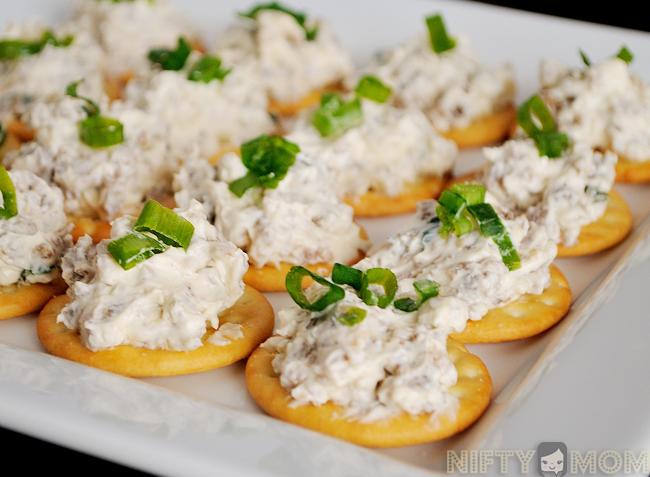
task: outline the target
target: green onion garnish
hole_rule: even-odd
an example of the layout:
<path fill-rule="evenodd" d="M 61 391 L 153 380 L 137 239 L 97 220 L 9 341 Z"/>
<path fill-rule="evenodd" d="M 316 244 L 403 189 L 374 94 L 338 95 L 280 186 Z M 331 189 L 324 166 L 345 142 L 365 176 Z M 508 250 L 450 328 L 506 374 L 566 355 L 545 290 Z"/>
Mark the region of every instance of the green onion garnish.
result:
<path fill-rule="evenodd" d="M 555 123 L 552 114 L 540 96 L 535 94 L 521 105 L 517 111 L 518 125 L 536 142 L 540 156 L 546 156 L 550 158 L 555 158 L 560 157 L 570 144 L 569 138 L 565 133 L 557 132 Z M 533 114 L 541 125 L 541 130 L 537 125 L 533 119 Z"/>
<path fill-rule="evenodd" d="M 191 48 L 187 42 L 183 37 L 179 37 L 177 41 L 177 47 L 173 50 L 166 48 L 153 49 L 149 51 L 148 58 L 152 63 L 159 64 L 163 70 L 179 71 L 184 67 L 185 63 L 191 52 Z"/>
<path fill-rule="evenodd" d="M 7 137 L 7 133 L 3 123 L 0 120 L 0 147 L 3 145 Z"/>
<path fill-rule="evenodd" d="M 296 144 L 290 142 L 279 136 L 262 135 L 243 144 L 241 150 L 242 163 L 247 167 L 248 171 L 246 175 L 232 182 L 228 188 L 238 197 L 242 197 L 247 189 L 254 186 L 258 186 L 274 189 L 285 176 L 289 169 L 294 164 L 296 155 L 300 150 Z"/>
<path fill-rule="evenodd" d="M 291 15 L 302 28 L 304 29 L 306 38 L 309 42 L 315 39 L 318 31 L 318 27 L 311 28 L 311 29 L 306 26 L 306 15 L 303 13 L 295 12 L 275 2 L 272 2 L 267 4 L 261 4 L 254 7 L 247 13 L 239 13 L 240 16 L 253 19 L 256 17 L 257 13 L 263 10 L 276 10 Z"/>
<path fill-rule="evenodd" d="M 623 46 L 619 51 L 616 56 L 618 58 L 624 61 L 628 64 L 632 62 L 633 58 L 633 56 L 626 46 Z"/>
<path fill-rule="evenodd" d="M 579 53 L 584 64 L 588 67 L 592 66 L 591 65 L 591 62 L 587 55 L 586 54 L 582 49 L 579 49 Z"/>
<path fill-rule="evenodd" d="M 391 93 L 391 88 L 385 85 L 377 78 L 373 76 L 367 75 L 360 80 L 355 90 L 356 93 L 361 96 L 383 104 L 387 100 Z"/>
<path fill-rule="evenodd" d="M 214 79 L 221 81 L 231 72 L 231 69 L 220 68 L 222 63 L 220 59 L 214 56 L 209 55 L 205 55 L 194 64 L 188 74 L 188 80 L 193 81 L 201 81 L 205 83 L 208 83 Z"/>
<path fill-rule="evenodd" d="M 350 286 L 356 290 L 361 290 L 363 273 L 362 271 L 349 266 L 338 263 L 335 263 L 332 270 L 331 277 L 334 283 Z"/>
<path fill-rule="evenodd" d="M 108 251 L 123 269 L 127 270 L 156 254 L 164 252 L 169 246 L 183 248 L 186 252 L 195 229 L 191 223 L 170 209 L 166 208 L 151 199 L 145 205 L 139 217 L 134 226 L 132 233 L 118 239 L 110 241 L 107 246 Z"/>
<path fill-rule="evenodd" d="M 350 307 L 344 314 L 336 316 L 336 319 L 343 324 L 347 326 L 351 326 L 355 325 L 359 323 L 364 319 L 366 315 L 366 311 L 360 308 L 356 307 Z"/>
<path fill-rule="evenodd" d="M 393 272 L 384 268 L 371 268 L 366 271 L 363 276 L 360 290 L 359 291 L 361 299 L 368 305 L 376 305 L 381 308 L 385 308 L 392 302 L 398 287 L 397 280 Z M 371 289 L 373 285 L 382 287 L 384 291 L 382 296 Z"/>
<path fill-rule="evenodd" d="M 4 220 L 9 219 L 17 215 L 17 208 L 16 193 L 14 185 L 4 166 L 0 165 L 0 190 L 2 194 L 3 201 L 3 205 L 0 209 L 0 219 Z"/>
<path fill-rule="evenodd" d="M 322 311 L 330 305 L 344 298 L 345 294 L 344 289 L 330 282 L 324 278 L 316 274 L 301 266 L 293 266 L 290 271 L 286 276 L 285 285 L 287 291 L 293 300 L 302 308 L 311 311 Z M 314 281 L 328 288 L 328 291 L 314 302 L 310 302 L 304 293 L 302 285 L 303 278 L 308 276 L 311 277 Z"/>
<path fill-rule="evenodd" d="M 77 82 L 71 83 L 66 87 L 66 94 L 72 97 L 84 100 L 87 104 L 82 107 L 89 117 L 80 122 L 80 140 L 85 144 L 93 148 L 98 148 L 109 147 L 124 142 L 123 125 L 117 119 L 105 117 L 100 115 L 100 108 L 96 103 L 88 98 L 82 97 L 77 94 L 77 87 L 83 80 Z"/>
<path fill-rule="evenodd" d="M 49 44 L 55 47 L 66 47 L 70 45 L 75 37 L 68 35 L 61 39 L 57 39 L 51 30 L 46 30 L 40 39 L 35 41 L 17 40 L 13 40 L 9 39 L 0 41 L 0 60 L 12 60 L 22 56 L 37 54 L 41 52 L 45 46 Z"/>
<path fill-rule="evenodd" d="M 510 271 L 517 269 L 521 267 L 521 262 L 517 252 L 511 241 L 508 233 L 493 207 L 487 203 L 470 205 L 468 209 L 478 222 L 482 235 L 486 237 L 491 237 L 498 247 L 504 263 Z"/>
<path fill-rule="evenodd" d="M 120 266 L 125 270 L 129 270 L 139 263 L 144 261 L 156 254 L 164 252 L 167 247 L 162 243 L 150 236 L 138 233 L 132 233 L 120 238 L 110 241 L 107 245 L 107 250 Z"/>
<path fill-rule="evenodd" d="M 408 297 L 396 300 L 393 304 L 395 308 L 405 312 L 410 312 L 418 310 L 424 302 L 431 298 L 438 296 L 439 290 L 439 284 L 433 280 L 427 279 L 422 279 L 414 282 L 414 288 L 418 296 L 418 300 Z"/>
<path fill-rule="evenodd" d="M 326 137 L 338 134 L 355 125 L 362 121 L 363 115 L 360 100 L 356 98 L 348 102 L 343 102 L 339 95 L 335 93 L 325 93 L 321 98 L 321 105 L 316 111 L 312 119 L 312 124 L 319 132 L 321 136 Z"/>
<path fill-rule="evenodd" d="M 140 215 L 133 228 L 134 232 L 148 232 L 156 236 L 160 241 L 169 246 L 178 247 L 182 247 L 186 252 L 194 232 L 194 227 L 189 221 L 172 210 L 163 206 L 154 200 L 149 200 L 145 205 Z"/>
<path fill-rule="evenodd" d="M 435 53 L 439 54 L 452 49 L 456 46 L 456 42 L 453 38 L 448 36 L 444 22 L 440 14 L 436 14 L 426 18 L 426 22 L 429 33 L 432 48 Z"/>

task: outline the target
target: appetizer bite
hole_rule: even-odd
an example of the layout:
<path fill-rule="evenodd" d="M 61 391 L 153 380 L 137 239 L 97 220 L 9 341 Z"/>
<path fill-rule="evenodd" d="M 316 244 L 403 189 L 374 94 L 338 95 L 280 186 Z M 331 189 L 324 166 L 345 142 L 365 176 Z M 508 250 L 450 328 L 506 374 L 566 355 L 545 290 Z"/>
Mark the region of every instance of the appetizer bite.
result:
<path fill-rule="evenodd" d="M 461 342 L 468 343 L 508 341 L 529 337 L 542 332 L 563 318 L 569 309 L 571 298 L 569 286 L 561 272 L 552 264 L 557 252 L 557 246 L 544 227 L 528 220 L 525 215 L 517 215 L 500 207 L 483 186 L 476 184 L 454 185 L 451 189 L 444 190 L 438 202 L 432 200 L 420 202 L 416 226 L 390 239 L 354 266 L 363 271 L 378 267 L 393 270 L 402 289 L 411 289 L 419 280 L 430 280 L 439 284 L 439 294 L 422 305 L 426 311 L 430 307 L 431 323 Z M 510 316 L 510 320 L 497 320 L 494 315 L 505 313 Z"/>
<path fill-rule="evenodd" d="M 587 142 L 573 141 L 565 133 L 557 132 L 553 118 L 540 96 L 534 95 L 520 106 L 518 112 L 519 124 L 528 136 L 507 141 L 501 146 L 484 149 L 485 164 L 476 177 L 476 181 L 484 185 L 502 206 L 517 214 L 525 214 L 530 221 L 543 225 L 551 237 L 558 245 L 558 256 L 575 256 L 599 252 L 621 242 L 628 234 L 632 226 L 632 214 L 624 198 L 612 188 L 615 176 L 616 155 L 608 151 L 602 153 L 594 150 Z M 540 124 L 541 129 L 533 119 L 533 115 Z"/>
<path fill-rule="evenodd" d="M 384 52 L 368 67 L 368 71 L 390 87 L 393 91 L 392 102 L 399 107 L 412 107 L 421 109 L 429 118 L 437 130 L 444 136 L 455 141 L 461 148 L 485 145 L 498 141 L 507 136 L 516 119 L 514 106 L 515 88 L 514 72 L 509 64 L 498 68 L 491 68 L 482 62 L 470 45 L 467 36 L 462 34 L 452 38 L 447 33 L 442 17 L 438 14 L 426 18 L 428 33 L 420 34 L 391 50 Z"/>
<path fill-rule="evenodd" d="M 456 144 L 440 135 L 421 111 L 414 108 L 397 108 L 387 102 L 392 91 L 374 76 L 364 76 L 359 82 L 354 93 L 342 96 L 334 92 L 323 94 L 319 108 L 307 110 L 300 114 L 292 130 L 286 135 L 287 139 L 298 144 L 302 150 L 324 164 L 334 177 L 337 196 L 352 206 L 357 216 L 381 216 L 415 211 L 417 201 L 438 197 L 451 173 L 458 153 Z"/>
<path fill-rule="evenodd" d="M 630 73 L 629 65 L 634 56 L 623 46 L 617 55 L 594 65 L 582 51 L 583 68 L 573 67 L 560 61 L 544 60 L 540 68 L 540 94 L 552 112 L 559 130 L 565 133 L 575 141 L 585 142 L 595 149 L 602 151 L 612 151 L 617 154 L 616 180 L 624 182 L 646 182 L 650 180 L 650 90 L 640 77 Z"/>
<path fill-rule="evenodd" d="M 287 277 L 287 289 L 297 304 L 279 311 L 277 334 L 266 341 L 249 358 L 246 368 L 246 383 L 252 398 L 271 416 L 358 444 L 377 447 L 396 447 L 434 441 L 456 434 L 477 420 L 489 404 L 492 388 L 489 373 L 479 358 L 469 353 L 466 348 L 432 325 L 430 314 L 423 306 L 437 293 L 436 283 L 420 282 L 416 286 L 420 294 L 417 302 L 409 297 L 394 299 L 398 290 L 397 280 L 390 270 L 378 268 L 369 269 L 365 272 L 336 264 L 330 281 L 301 267 L 294 267 Z M 303 293 L 301 280 L 307 276 L 316 281 Z"/>
<path fill-rule="evenodd" d="M 122 98 L 124 87 L 132 77 L 148 73 L 149 68 L 148 52 L 153 48 L 175 48 L 178 37 L 183 36 L 197 49 L 203 49 L 203 42 L 199 32 L 176 7 L 164 0 L 140 0 L 118 1 L 92 0 L 76 0 L 73 21 L 84 27 L 95 39 L 100 44 L 106 55 L 106 86 L 110 99 Z"/>
<path fill-rule="evenodd" d="M 69 234 L 71 228 L 63 210 L 63 195 L 59 189 L 48 185 L 44 180 L 27 171 L 8 171 L 0 165 L 0 188 L 3 203 L 0 209 L 0 319 L 9 318 L 41 310 L 46 303 L 54 296 L 63 293 L 67 287 L 61 276 L 61 257 L 72 244 L 72 240 Z"/>
<path fill-rule="evenodd" d="M 79 87 L 82 94 L 92 97 L 98 97 L 104 93 L 104 53 L 92 37 L 82 29 L 71 23 L 63 24 L 51 29 L 38 20 L 29 20 L 22 23 L 10 23 L 0 39 L 0 121 L 4 122 L 9 136 L 25 142 L 33 139 L 34 133 L 21 119 L 31 103 L 41 100 L 49 100 L 62 97 L 68 84 L 81 78 L 85 78 L 84 84 Z"/>
<path fill-rule="evenodd" d="M 260 293 L 244 285 L 242 278 L 248 266 L 245 254 L 232 243 L 220 241 L 214 226 L 208 222 L 202 206 L 196 201 L 183 208 L 172 210 L 150 200 L 138 218 L 124 215 L 112 223 L 111 238 L 94 245 L 89 235 L 82 237 L 64 256 L 62 265 L 64 278 L 69 285 L 67 294 L 54 298 L 40 313 L 37 324 L 38 336 L 45 348 L 53 355 L 128 376 L 166 376 L 199 372 L 231 364 L 245 357 L 273 332 L 274 314 L 269 303 Z"/>
<path fill-rule="evenodd" d="M 313 19 L 302 13 L 293 11 L 277 3 L 273 2 L 255 6 L 250 11 L 239 14 L 239 21 L 224 31 L 216 43 L 215 53 L 229 65 L 240 65 L 251 61 L 258 70 L 258 74 L 264 81 L 270 100 L 269 111 L 281 115 L 291 115 L 304 108 L 316 104 L 323 90 L 339 89 L 345 80 L 354 74 L 354 66 L 348 54 L 338 41 L 328 22 L 323 19 Z"/>
<path fill-rule="evenodd" d="M 214 222 L 220 238 L 233 242 L 247 253 L 251 266 L 243 279 L 246 283 L 261 291 L 279 291 L 285 289 L 285 277 L 292 265 L 301 265 L 325 275 L 335 262 L 353 263 L 359 260 L 369 245 L 364 230 L 353 221 L 353 209 L 336 197 L 333 180 L 321 162 L 301 152 L 296 145 L 278 136 L 262 136 L 241 145 L 241 158 L 235 153 L 226 153 L 216 165 L 210 165 L 205 159 L 196 158 L 184 164 L 174 179 L 175 200 L 180 207 L 195 199 L 199 200 L 206 209 L 210 221 Z"/>
<path fill-rule="evenodd" d="M 178 160 L 169 152 L 167 123 L 163 120 L 121 101 L 114 101 L 108 107 L 105 96 L 99 104 L 77 94 L 77 83 L 71 83 L 67 89 L 68 95 L 58 100 L 35 102 L 23 117 L 28 125 L 36 131 L 35 140 L 22 145 L 20 149 L 6 154 L 2 162 L 8 169 L 28 169 L 63 191 L 65 212 L 78 227 L 72 234 L 76 238 L 87 232 L 97 241 L 108 236 L 109 222 L 122 214 L 138 214 L 148 197 L 171 197 L 172 177 L 178 166 Z"/>
<path fill-rule="evenodd" d="M 184 159 L 195 152 L 215 162 L 224 152 L 237 150 L 240 144 L 261 134 L 274 132 L 276 127 L 268 111 L 268 99 L 265 87 L 252 64 L 243 64 L 228 68 L 223 67 L 221 60 L 215 56 L 192 51 L 187 41 L 181 36 L 174 50 L 162 48 L 149 51 L 149 58 L 154 66 L 148 77 L 136 78 L 127 85 L 125 96 L 127 100 L 151 114 L 164 119 L 170 124 L 170 143 L 173 154 Z"/>

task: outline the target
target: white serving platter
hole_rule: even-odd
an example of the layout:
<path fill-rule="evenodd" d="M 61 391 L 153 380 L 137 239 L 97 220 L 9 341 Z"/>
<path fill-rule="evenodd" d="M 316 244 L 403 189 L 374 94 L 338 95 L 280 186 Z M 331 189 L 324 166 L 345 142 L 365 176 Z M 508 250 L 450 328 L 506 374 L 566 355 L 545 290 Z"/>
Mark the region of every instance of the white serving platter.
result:
<path fill-rule="evenodd" d="M 436 443 L 386 450 L 365 449 L 269 418 L 257 407 L 246 391 L 243 362 L 218 370 L 180 377 L 139 379 L 125 378 L 48 356 L 37 339 L 34 314 L 0 322 L 0 426 L 159 475 L 237 475 L 241 476 L 314 475 L 432 476 L 446 474 L 447 451 L 531 450 L 544 441 L 560 441 L 583 455 L 589 451 L 639 452 L 650 449 L 650 367 L 646 366 L 645 349 L 650 330 L 648 281 L 650 266 L 645 260 L 650 254 L 650 185 L 615 185 L 628 201 L 634 214 L 634 231 L 622 245 L 595 256 L 555 261 L 571 284 L 574 300 L 570 313 L 559 325 L 537 337 L 512 343 L 470 346 L 470 350 L 483 359 L 493 377 L 494 395 L 488 411 L 477 423 L 459 436 Z M 578 49 L 582 49 L 595 61 L 614 54 L 624 43 L 636 55 L 631 69 L 650 82 L 650 34 L 566 20 L 463 1 L 333 0 L 322 2 L 291 0 L 285 4 L 329 19 L 358 66 L 363 67 L 375 52 L 404 40 L 424 28 L 424 16 L 442 11 L 451 33 L 464 31 L 483 58 L 490 64 L 512 63 L 517 73 L 519 101 L 536 91 L 538 62 L 545 56 L 579 64 Z M 175 1 L 203 30 L 209 45 L 219 31 L 256 1 Z M 0 24 L 36 15 L 53 22 L 67 17 L 70 0 L 25 0 L 5 3 L 0 11 Z M 359 220 L 377 245 L 406 225 L 408 215 L 391 218 Z M 475 167 L 481 160 L 481 151 L 477 149 L 462 152 L 457 168 L 459 173 Z M 290 303 L 289 295 L 278 293 L 267 295 L 276 310 Z M 495 456 L 487 472 L 501 473 Z M 508 462 L 513 470 L 519 463 L 513 456 Z M 536 474 L 534 459 L 528 472 Z"/>

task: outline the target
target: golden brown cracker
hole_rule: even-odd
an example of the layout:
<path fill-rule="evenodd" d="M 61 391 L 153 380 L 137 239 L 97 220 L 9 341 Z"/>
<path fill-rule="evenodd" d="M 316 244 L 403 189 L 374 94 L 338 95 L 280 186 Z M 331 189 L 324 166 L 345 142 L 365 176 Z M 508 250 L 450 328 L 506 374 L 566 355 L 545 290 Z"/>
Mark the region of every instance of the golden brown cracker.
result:
<path fill-rule="evenodd" d="M 355 216 L 360 217 L 376 217 L 402 214 L 415 211 L 418 202 L 424 200 L 438 197 L 447 184 L 448 176 L 442 176 L 440 177 L 429 177 L 416 183 L 405 183 L 403 192 L 395 196 L 389 196 L 385 194 L 371 190 L 358 197 L 348 197 L 343 200 L 354 209 Z"/>
<path fill-rule="evenodd" d="M 225 366 L 247 357 L 257 346 L 271 335 L 274 325 L 274 311 L 266 298 L 251 287 L 246 287 L 244 294 L 232 307 L 219 314 L 219 324 L 228 323 L 241 324 L 244 337 L 234 340 L 229 345 L 217 346 L 205 341 L 215 330 L 208 331 L 203 339 L 203 346 L 190 351 L 177 351 L 143 348 L 127 345 L 118 346 L 107 350 L 91 351 L 82 344 L 78 331 L 69 329 L 62 323 L 56 323 L 57 316 L 69 301 L 68 295 L 60 295 L 51 300 L 40 313 L 37 323 L 37 331 L 39 339 L 48 352 L 56 356 L 119 374 L 136 377 L 155 376 L 170 376 L 200 372 Z"/>
<path fill-rule="evenodd" d="M 393 447 L 413 445 L 439 440 L 458 433 L 476 421 L 488 406 L 492 391 L 492 382 L 486 367 L 478 357 L 469 353 L 465 346 L 452 339 L 448 339 L 447 346 L 450 358 L 458 372 L 458 381 L 450 390 L 451 394 L 458 398 L 459 405 L 455 416 L 427 414 L 413 415 L 403 413 L 389 419 L 367 423 L 343 417 L 344 409 L 331 403 L 318 406 L 310 405 L 292 406 L 292 399 L 288 391 L 281 386 L 279 377 L 272 368 L 272 361 L 275 355 L 262 346 L 254 351 L 249 358 L 246 367 L 246 383 L 251 396 L 265 412 L 276 418 L 357 444 L 374 447 Z"/>
<path fill-rule="evenodd" d="M 110 239 L 111 225 L 106 221 L 80 217 L 69 217 L 69 222 L 74 223 L 74 228 L 71 232 L 72 240 L 76 243 L 79 238 L 87 234 L 91 237 L 94 243 L 98 243 L 104 239 Z"/>
<path fill-rule="evenodd" d="M 558 245 L 558 257 L 570 257 L 581 256 L 596 253 L 612 247 L 618 244 L 624 240 L 632 229 L 633 221 L 632 213 L 629 206 L 623 197 L 615 189 L 609 191 L 610 199 L 605 213 L 596 221 L 586 225 L 581 228 L 577 243 L 571 246 L 567 247 L 561 244 Z"/>
<path fill-rule="evenodd" d="M 510 105 L 497 112 L 476 120 L 467 127 L 460 129 L 453 129 L 439 133 L 444 137 L 452 140 L 457 144 L 459 148 L 467 148 L 483 146 L 498 142 L 510 136 L 512 130 L 516 122 L 516 110 L 514 106 Z"/>
<path fill-rule="evenodd" d="M 452 333 L 451 337 L 463 343 L 487 343 L 517 340 L 533 336 L 549 328 L 561 320 L 567 313 L 571 304 L 571 291 L 567 280 L 556 266 L 550 265 L 551 283 L 540 295 L 526 294 L 505 306 L 492 309 L 480 320 L 475 321 L 469 320 L 465 329 L 460 333 Z"/>
<path fill-rule="evenodd" d="M 640 162 L 627 160 L 620 155 L 615 167 L 616 173 L 616 182 L 637 183 L 650 182 L 650 160 Z"/>
<path fill-rule="evenodd" d="M 1 163 L 7 153 L 20 149 L 22 143 L 20 139 L 14 133 L 7 132 L 6 136 L 4 141 L 0 147 L 0 161 Z"/>
<path fill-rule="evenodd" d="M 41 310 L 52 298 L 65 292 L 67 285 L 65 281 L 60 277 L 50 283 L 16 284 L 0 287 L 0 319 L 5 319 L 23 315 Z"/>
<path fill-rule="evenodd" d="M 6 122 L 4 125 L 8 135 L 12 135 L 17 138 L 20 143 L 28 142 L 34 140 L 35 136 L 35 130 L 29 128 L 26 123 L 22 121 L 17 119 L 13 119 Z"/>

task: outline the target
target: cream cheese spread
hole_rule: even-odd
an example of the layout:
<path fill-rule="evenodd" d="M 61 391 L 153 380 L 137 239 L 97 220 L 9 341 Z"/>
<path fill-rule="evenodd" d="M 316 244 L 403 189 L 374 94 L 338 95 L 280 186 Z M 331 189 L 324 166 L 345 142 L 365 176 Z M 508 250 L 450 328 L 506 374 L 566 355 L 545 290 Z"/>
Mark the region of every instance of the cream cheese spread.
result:
<path fill-rule="evenodd" d="M 273 132 L 275 126 L 268 112 L 268 99 L 265 88 L 257 75 L 254 66 L 250 64 L 234 66 L 222 81 L 215 79 L 207 83 L 200 81 L 191 81 L 187 79 L 188 71 L 157 71 L 148 79 L 135 79 L 128 84 L 126 91 L 126 98 L 153 115 L 163 118 L 170 123 L 170 143 L 174 154 L 185 159 L 196 149 L 199 155 L 206 157 L 212 157 L 225 150 L 238 148 L 240 144 L 261 134 Z M 197 60 L 192 54 L 185 64 L 192 65 Z"/>
<path fill-rule="evenodd" d="M 0 286 L 25 283 L 48 283 L 60 276 L 60 261 L 63 254 L 72 244 L 67 218 L 63 210 L 63 195 L 59 189 L 50 186 L 42 179 L 28 171 L 17 170 L 8 172 L 16 190 L 17 215 L 5 220 L 0 220 Z"/>
<path fill-rule="evenodd" d="M 587 142 L 592 148 L 613 150 L 621 158 L 631 161 L 650 161 L 650 86 L 643 83 L 642 78 L 630 74 L 628 63 L 618 58 L 611 58 L 589 67 L 573 68 L 562 62 L 551 60 L 543 60 L 540 69 L 540 94 L 545 100 L 553 113 L 559 130 L 565 132 L 575 140 Z"/>
<path fill-rule="evenodd" d="M 48 44 L 37 54 L 27 55 L 11 60 L 0 61 L 0 115 L 4 121 L 15 119 L 26 111 L 26 105 L 34 101 L 61 97 L 65 94 L 66 86 L 70 83 L 84 78 L 84 82 L 79 88 L 80 95 L 98 97 L 104 92 L 104 54 L 101 48 L 88 33 L 77 28 L 72 24 L 64 24 L 51 29 L 56 39 L 61 40 L 70 34 L 74 38 L 69 46 L 55 46 Z M 48 28 L 45 24 L 34 18 L 21 23 L 10 23 L 2 36 L 3 40 L 14 39 L 28 41 L 39 41 Z"/>
<path fill-rule="evenodd" d="M 477 230 L 458 237 L 452 232 L 445 239 L 438 233 L 441 226 L 436 214 L 437 201 L 432 200 L 420 202 L 414 227 L 389 239 L 383 246 L 369 252 L 368 256 L 354 266 L 362 270 L 377 267 L 390 269 L 395 273 L 402 291 L 413 290 L 414 281 L 427 278 L 440 284 L 439 296 L 427 300 L 420 309 L 420 320 L 449 333 L 463 331 L 468 320 L 480 320 L 490 309 L 506 305 L 526 293 L 539 294 L 550 284 L 549 266 L 557 254 L 557 245 L 548 235 L 545 228 L 529 221 L 524 215 L 517 215 L 500 208 L 488 191 L 485 202 L 491 203 L 499 215 L 521 260 L 521 267 L 510 272 L 504 263 L 497 245 L 491 238 L 486 238 Z"/>
<path fill-rule="evenodd" d="M 250 187 L 240 199 L 229 190 L 228 185 L 248 172 L 240 158 L 235 153 L 227 153 L 214 167 L 201 158 L 184 163 L 174 180 L 175 200 L 180 207 L 192 199 L 200 200 L 214 221 L 220 238 L 231 241 L 248 253 L 250 263 L 257 268 L 266 265 L 279 266 L 281 262 L 303 265 L 322 263 L 349 263 L 368 247 L 368 241 L 360 237 L 361 229 L 353 220 L 353 209 L 336 197 L 333 180 L 320 161 L 316 161 L 306 154 L 300 153 L 284 178 L 275 189 L 265 189 L 260 186 Z"/>
<path fill-rule="evenodd" d="M 608 204 L 606 194 L 612 187 L 615 177 L 616 155 L 610 152 L 604 153 L 596 152 L 585 142 L 574 143 L 560 158 L 540 157 L 536 144 L 530 139 L 517 139 L 508 141 L 501 146 L 483 149 L 486 162 L 476 181 L 483 184 L 502 205 L 517 214 L 526 214 L 528 219 L 544 226 L 554 242 L 570 246 L 576 244 L 582 226 L 595 221 L 604 214 Z"/>
<path fill-rule="evenodd" d="M 393 90 L 392 102 L 401 107 L 415 107 L 424 111 L 439 131 L 446 131 L 465 128 L 478 119 L 497 112 L 514 101 L 515 89 L 513 66 L 507 64 L 498 68 L 491 68 L 482 61 L 471 46 L 466 35 L 461 34 L 456 37 L 456 47 L 437 55 L 432 49 L 429 34 L 421 34 L 390 50 L 383 52 L 368 68 L 369 72 L 377 76 Z"/>
<path fill-rule="evenodd" d="M 293 305 L 278 312 L 279 323 L 274 336 L 261 345 L 278 354 L 273 361 L 273 367 L 280 377 L 281 384 L 292 396 L 294 405 L 312 404 L 317 406 L 330 402 L 343 407 L 346 417 L 368 422 L 389 418 L 402 413 L 413 414 L 434 413 L 433 418 L 442 414 L 454 415 L 459 403 L 447 390 L 457 382 L 458 374 L 447 353 L 446 342 L 447 336 L 442 330 L 434 328 L 417 312 L 403 313 L 392 309 L 366 305 L 357 295 L 348 289 L 344 299 L 330 306 L 322 312 L 311 312 Z M 360 308 L 367 314 L 361 323 L 349 326 L 338 321 L 335 316 L 343 314 L 352 307 Z M 320 285 L 316 284 L 306 291 L 307 296 L 313 299 Z"/>
<path fill-rule="evenodd" d="M 137 0 L 122 2 L 95 0 L 78 0 L 75 5 L 74 21 L 85 26 L 105 51 L 107 72 L 110 77 L 119 77 L 125 75 L 133 75 L 138 76 L 147 72 L 151 66 L 147 56 L 150 50 L 156 48 L 176 48 L 178 37 L 183 36 L 190 42 L 201 39 L 198 31 L 174 5 L 164 0 Z"/>
<path fill-rule="evenodd" d="M 403 192 L 405 184 L 416 183 L 431 177 L 440 177 L 451 171 L 459 150 L 455 143 L 444 138 L 432 127 L 431 123 L 421 111 L 413 108 L 398 108 L 362 98 L 363 119 L 362 123 L 333 138 L 324 138 L 310 122 L 314 112 L 310 110 L 300 115 L 293 129 L 286 137 L 326 166 L 334 175 L 337 195 L 342 198 L 360 196 L 371 190 L 390 196 L 395 196 Z"/>
<path fill-rule="evenodd" d="M 305 31 L 291 15 L 276 10 L 264 10 L 257 13 L 255 19 L 244 18 L 224 31 L 220 36 L 215 46 L 215 54 L 231 65 L 251 61 L 255 63 L 271 97 L 280 102 L 297 101 L 313 92 L 341 82 L 354 74 L 354 66 L 349 55 L 337 40 L 329 23 L 324 19 L 308 20 L 306 24 L 319 27 L 316 36 L 313 40 L 307 40 Z"/>
<path fill-rule="evenodd" d="M 104 102 L 101 106 L 102 115 L 118 119 L 124 125 L 124 142 L 107 148 L 91 148 L 82 143 L 79 137 L 79 122 L 87 117 L 83 109 L 86 103 L 81 99 L 65 97 L 58 101 L 35 102 L 24 117 L 26 123 L 36 131 L 36 140 L 23 145 L 19 150 L 6 154 L 3 164 L 8 168 L 29 170 L 62 189 L 65 199 L 66 214 L 110 220 L 124 213 L 138 214 L 148 194 L 159 194 L 171 189 L 172 175 L 179 163 L 169 154 L 168 137 L 168 124 L 163 120 L 121 101 L 114 101 L 109 106 Z"/>
<path fill-rule="evenodd" d="M 243 293 L 244 286 L 242 278 L 248 267 L 246 255 L 233 244 L 218 240 L 215 227 L 207 221 L 205 212 L 198 202 L 194 201 L 184 208 L 174 210 L 194 225 L 194 232 L 188 249 L 173 247 L 142 262 L 128 270 L 123 270 L 107 251 L 108 239 L 94 245 L 89 236 L 82 237 L 65 255 L 62 262 L 63 276 L 69 286 L 67 294 L 71 299 L 57 319 L 71 329 L 77 329 L 85 346 L 94 351 L 125 345 L 157 349 L 188 351 L 202 346 L 202 338 L 208 329 L 218 330 L 207 340 L 218 345 L 228 343 L 241 335 L 241 330 L 226 327 L 225 333 L 219 331 L 219 313 L 233 305 Z M 124 215 L 112 223 L 111 239 L 119 238 L 131 232 L 137 218 Z"/>

